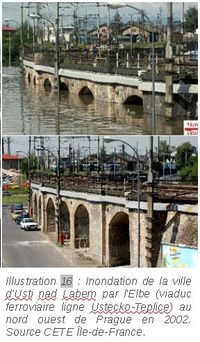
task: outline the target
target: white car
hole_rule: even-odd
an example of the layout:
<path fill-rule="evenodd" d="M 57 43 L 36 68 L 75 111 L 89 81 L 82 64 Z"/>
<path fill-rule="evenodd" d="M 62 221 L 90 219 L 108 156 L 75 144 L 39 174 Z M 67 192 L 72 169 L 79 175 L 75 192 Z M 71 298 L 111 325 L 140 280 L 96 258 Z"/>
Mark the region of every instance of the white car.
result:
<path fill-rule="evenodd" d="M 27 230 L 38 229 L 38 225 L 34 220 L 33 218 L 23 218 L 21 222 L 20 223 L 21 229 Z"/>

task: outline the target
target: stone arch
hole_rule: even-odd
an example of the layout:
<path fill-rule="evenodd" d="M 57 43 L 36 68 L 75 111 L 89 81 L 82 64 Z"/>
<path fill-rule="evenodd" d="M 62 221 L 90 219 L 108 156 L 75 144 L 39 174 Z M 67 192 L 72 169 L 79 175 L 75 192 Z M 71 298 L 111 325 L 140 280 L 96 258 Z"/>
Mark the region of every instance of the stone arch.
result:
<path fill-rule="evenodd" d="M 31 81 L 31 73 L 28 71 L 27 75 L 28 83 L 32 82 Z"/>
<path fill-rule="evenodd" d="M 50 232 L 54 232 L 56 231 L 55 226 L 55 206 L 53 201 L 52 198 L 49 198 L 46 206 L 47 218 L 47 231 Z"/>
<path fill-rule="evenodd" d="M 33 80 L 33 85 L 36 86 L 36 75 L 34 75 Z"/>
<path fill-rule="evenodd" d="M 89 215 L 88 211 L 85 206 L 81 204 L 77 207 L 74 218 L 75 230 L 75 248 L 88 247 L 89 247 L 90 243 L 89 239 L 90 231 L 90 224 Z"/>
<path fill-rule="evenodd" d="M 89 96 L 94 98 L 94 96 L 92 91 L 88 86 L 84 86 L 80 89 L 79 94 L 79 96 Z"/>
<path fill-rule="evenodd" d="M 143 106 L 143 98 L 137 95 L 130 95 L 132 96 L 128 96 L 124 102 L 125 105 L 138 105 Z"/>
<path fill-rule="evenodd" d="M 128 214 L 125 213 L 121 211 L 121 212 L 116 213 L 111 220 L 109 224 L 109 266 L 130 265 L 130 244 L 129 223 L 129 218 Z"/>
<path fill-rule="evenodd" d="M 50 78 L 45 78 L 43 85 L 45 90 L 45 91 L 50 92 L 52 89 L 52 84 L 50 80 L 48 79 Z"/>
<path fill-rule="evenodd" d="M 65 83 L 67 82 L 61 81 L 60 84 L 60 90 L 68 94 L 69 92 L 69 88 L 68 84 Z"/>
<path fill-rule="evenodd" d="M 63 201 L 61 201 L 60 206 L 60 228 L 65 240 L 70 240 L 70 215 L 69 210 L 67 204 Z"/>

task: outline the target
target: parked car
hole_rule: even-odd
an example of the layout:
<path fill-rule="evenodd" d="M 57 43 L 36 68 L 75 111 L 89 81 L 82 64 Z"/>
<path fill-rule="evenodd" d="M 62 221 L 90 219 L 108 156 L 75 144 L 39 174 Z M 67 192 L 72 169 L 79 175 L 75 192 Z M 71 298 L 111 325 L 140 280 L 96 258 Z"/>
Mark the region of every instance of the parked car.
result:
<path fill-rule="evenodd" d="M 11 208 L 11 212 L 14 212 L 16 210 L 23 210 L 23 203 L 19 202 L 20 203 L 16 203 L 12 204 Z"/>
<path fill-rule="evenodd" d="M 16 222 L 18 226 L 21 222 L 23 218 L 29 218 L 29 213 L 25 212 L 24 212 L 16 218 Z"/>
<path fill-rule="evenodd" d="M 34 220 L 33 218 L 23 218 L 20 223 L 21 229 L 27 230 L 38 229 L 38 225 Z"/>
<path fill-rule="evenodd" d="M 5 196 L 10 196 L 11 194 L 11 192 L 9 191 L 2 191 L 2 195 Z"/>
<path fill-rule="evenodd" d="M 15 222 L 17 218 L 17 217 L 23 214 L 23 210 L 16 210 L 12 212 L 12 218 Z"/>

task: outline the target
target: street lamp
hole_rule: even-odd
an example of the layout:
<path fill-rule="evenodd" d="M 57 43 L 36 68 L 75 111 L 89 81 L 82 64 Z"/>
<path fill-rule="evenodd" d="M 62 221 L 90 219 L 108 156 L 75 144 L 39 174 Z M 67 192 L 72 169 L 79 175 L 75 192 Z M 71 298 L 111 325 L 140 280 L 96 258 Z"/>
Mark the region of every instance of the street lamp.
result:
<path fill-rule="evenodd" d="M 30 14 L 29 16 L 33 19 L 34 23 L 33 23 L 35 27 L 35 19 L 42 19 L 47 21 L 51 24 L 54 29 L 55 35 L 55 57 L 54 73 L 55 83 L 55 87 L 59 95 L 60 86 L 59 75 L 59 61 L 60 57 L 59 50 L 59 3 L 57 3 L 57 9 L 56 24 L 53 23 L 50 19 L 43 16 L 41 14 L 35 13 Z M 34 37 L 34 33 L 33 35 L 33 39 L 35 39 Z"/>
<path fill-rule="evenodd" d="M 103 140 L 105 143 L 120 142 L 126 145 L 133 150 L 134 154 L 136 155 L 137 161 L 137 191 L 138 209 L 138 223 L 137 227 L 138 239 L 138 245 L 137 262 L 137 267 L 140 268 L 140 243 L 141 245 L 140 236 L 140 197 L 140 160 L 138 152 L 135 148 L 125 141 L 117 138 L 111 137 L 103 137 Z"/>
<path fill-rule="evenodd" d="M 152 135 L 156 134 L 156 119 L 155 100 L 155 42 L 154 31 L 155 27 L 151 20 L 149 18 L 145 13 L 143 10 L 137 8 L 137 7 L 124 3 L 109 3 L 108 6 L 112 9 L 117 9 L 123 7 L 128 7 L 135 10 L 145 18 L 146 18 L 152 29 L 152 56 L 151 60 L 152 82 L 152 106 L 151 129 L 151 133 Z"/>

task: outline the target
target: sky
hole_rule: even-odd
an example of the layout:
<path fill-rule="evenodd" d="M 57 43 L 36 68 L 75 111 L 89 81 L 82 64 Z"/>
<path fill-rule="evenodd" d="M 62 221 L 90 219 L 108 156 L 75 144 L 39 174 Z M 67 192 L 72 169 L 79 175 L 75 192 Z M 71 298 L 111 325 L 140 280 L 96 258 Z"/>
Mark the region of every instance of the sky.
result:
<path fill-rule="evenodd" d="M 151 20 L 155 21 L 160 8 L 162 8 L 162 15 L 163 23 L 166 24 L 167 12 L 167 3 L 162 1 L 154 2 L 127 2 L 122 0 L 118 3 L 124 3 L 131 4 L 139 8 L 144 10 Z M 82 2 L 78 1 L 79 2 L 78 9 L 78 14 L 79 16 L 87 14 L 97 14 L 100 10 L 101 23 L 106 22 L 108 18 L 108 10 L 106 6 L 104 1 L 98 1 L 101 5 L 99 9 L 97 8 L 96 3 L 88 2 L 86 1 Z M 2 14 L 3 20 L 6 18 L 13 19 L 20 22 L 20 10 L 21 2 L 13 2 L 3 1 L 3 9 Z M 60 8 L 60 13 L 66 15 L 64 18 L 64 24 L 68 25 L 73 24 L 73 17 L 72 17 L 75 7 L 74 5 L 69 7 L 66 0 L 66 2 L 60 2 L 61 10 Z M 133 20 L 137 20 L 138 16 L 137 12 L 128 8 L 119 8 L 119 13 L 125 22 L 130 20 L 132 14 L 133 16 Z M 55 2 L 48 2 L 48 5 L 43 5 L 43 15 L 53 19 L 53 14 L 55 17 Z M 173 2 L 173 9 L 174 21 L 180 20 L 181 8 L 181 2 Z M 185 2 L 185 12 L 190 7 L 194 6 L 197 7 L 199 3 L 195 2 Z M 31 7 L 30 12 L 36 12 L 36 6 L 37 2 L 31 2 Z M 24 6 L 24 18 L 27 19 L 27 2 L 23 2 Z M 111 10 L 111 19 L 115 14 L 117 10 Z M 110 2 L 111 3 L 117 2 L 115 1 Z M 77 1 L 73 3 L 77 4 Z M 44 4 L 44 2 L 40 4 Z"/>
<path fill-rule="evenodd" d="M 71 136 L 62 136 L 61 139 L 61 157 L 68 154 L 69 144 L 73 145 L 76 150 L 79 146 L 82 151 L 82 155 L 87 154 L 89 150 L 89 141 L 88 136 L 84 137 L 76 137 L 75 139 Z M 149 136 L 112 136 L 112 138 L 119 139 L 124 141 L 128 143 L 133 147 L 138 149 L 139 154 L 144 154 L 149 147 Z M 197 137 L 185 136 L 161 136 L 159 140 L 166 140 L 169 145 L 174 146 L 178 146 L 185 142 L 190 142 L 192 145 L 197 147 L 198 145 Z M 17 150 L 28 152 L 28 136 L 11 136 L 11 154 L 15 154 Z M 49 148 L 56 155 L 57 149 L 58 137 L 53 136 L 51 137 L 45 137 L 45 147 Z M 114 148 L 116 148 L 116 152 L 122 151 L 121 150 L 122 143 L 117 141 L 107 144 L 105 144 L 106 150 L 109 153 L 114 151 Z M 91 153 L 96 153 L 98 144 L 98 136 L 92 136 L 90 145 L 91 147 Z M 154 150 L 157 146 L 158 142 L 158 138 L 156 135 L 154 138 Z M 125 147 L 126 152 L 131 154 L 132 150 L 128 147 Z M 39 138 L 36 141 L 36 147 L 40 145 Z M 102 137 L 100 137 L 100 146 L 102 146 Z M 5 143 L 5 153 L 7 153 L 7 147 Z M 5 139 L 7 138 L 5 135 Z"/>

